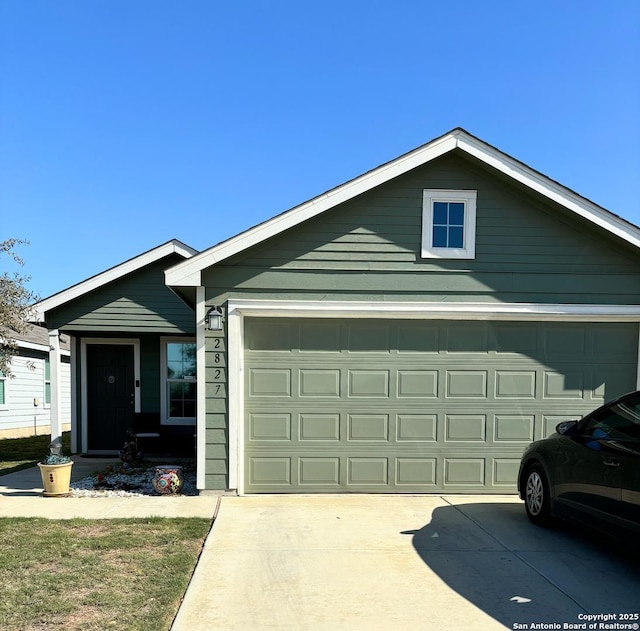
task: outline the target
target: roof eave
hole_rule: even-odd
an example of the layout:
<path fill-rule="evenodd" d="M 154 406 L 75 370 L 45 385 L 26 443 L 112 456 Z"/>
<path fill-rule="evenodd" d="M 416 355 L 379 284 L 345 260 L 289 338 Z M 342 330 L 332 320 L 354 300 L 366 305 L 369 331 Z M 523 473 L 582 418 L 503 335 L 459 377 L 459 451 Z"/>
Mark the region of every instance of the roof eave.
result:
<path fill-rule="evenodd" d="M 30 321 L 45 322 L 46 313 L 66 303 L 138 270 L 165 257 L 175 253 L 188 259 L 197 254 L 196 250 L 178 240 L 174 239 L 126 261 L 90 278 L 40 301 L 34 305 L 34 314 Z"/>
<path fill-rule="evenodd" d="M 463 151 L 553 201 L 636 247 L 640 247 L 640 228 L 630 223 L 465 131 L 461 128 L 456 128 L 442 136 L 333 189 L 212 247 L 165 271 L 166 284 L 170 286 L 200 286 L 202 269 L 203 270 L 285 231 L 338 205 L 427 163 L 455 149 Z"/>

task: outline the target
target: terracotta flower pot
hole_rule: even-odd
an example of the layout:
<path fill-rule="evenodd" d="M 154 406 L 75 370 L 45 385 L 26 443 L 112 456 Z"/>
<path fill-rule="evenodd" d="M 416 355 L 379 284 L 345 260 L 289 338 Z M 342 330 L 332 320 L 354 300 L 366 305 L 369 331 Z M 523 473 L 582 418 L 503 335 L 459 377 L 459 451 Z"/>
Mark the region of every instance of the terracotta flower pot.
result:
<path fill-rule="evenodd" d="M 48 497 L 58 497 L 70 494 L 70 481 L 73 462 L 68 463 L 53 465 L 38 463 L 40 470 L 44 489 L 43 496 Z"/>

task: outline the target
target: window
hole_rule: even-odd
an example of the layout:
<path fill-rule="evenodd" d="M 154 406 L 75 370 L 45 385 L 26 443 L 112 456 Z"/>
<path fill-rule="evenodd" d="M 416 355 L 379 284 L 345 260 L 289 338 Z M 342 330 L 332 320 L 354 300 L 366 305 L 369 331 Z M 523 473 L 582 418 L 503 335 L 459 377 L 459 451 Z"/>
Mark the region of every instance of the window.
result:
<path fill-rule="evenodd" d="M 4 406 L 7 404 L 6 395 L 6 377 L 4 373 L 0 370 L 0 406 Z"/>
<path fill-rule="evenodd" d="M 463 259 L 475 259 L 475 235 L 477 191 L 473 190 L 462 191 L 426 189 L 423 192 L 423 213 L 422 258 Z"/>
<path fill-rule="evenodd" d="M 49 357 L 45 358 L 44 373 L 44 397 L 45 405 L 51 405 L 51 378 L 50 361 Z"/>
<path fill-rule="evenodd" d="M 640 400 L 636 398 L 631 398 L 622 401 L 591 416 L 583 429 L 583 434 L 592 438 L 624 441 L 629 440 L 640 441 Z"/>
<path fill-rule="evenodd" d="M 161 403 L 162 423 L 167 424 L 195 424 L 196 416 L 196 401 L 197 381 L 196 358 L 196 343 L 190 339 L 174 338 L 164 338 L 162 347 L 163 395 Z"/>

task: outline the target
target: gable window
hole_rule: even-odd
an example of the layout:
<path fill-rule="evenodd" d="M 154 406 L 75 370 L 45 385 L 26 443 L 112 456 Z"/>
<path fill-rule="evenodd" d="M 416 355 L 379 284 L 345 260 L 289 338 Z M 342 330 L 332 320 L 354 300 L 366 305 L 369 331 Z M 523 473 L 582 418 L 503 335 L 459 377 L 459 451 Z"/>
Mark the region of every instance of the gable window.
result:
<path fill-rule="evenodd" d="M 189 338 L 162 338 L 162 381 L 161 416 L 163 424 L 196 424 L 196 398 L 197 382 L 196 359 L 196 342 Z"/>
<path fill-rule="evenodd" d="M 475 259 L 475 239 L 477 191 L 473 190 L 458 191 L 454 190 L 424 189 L 423 196 L 422 247 L 421 252 L 422 258 L 460 259 Z"/>

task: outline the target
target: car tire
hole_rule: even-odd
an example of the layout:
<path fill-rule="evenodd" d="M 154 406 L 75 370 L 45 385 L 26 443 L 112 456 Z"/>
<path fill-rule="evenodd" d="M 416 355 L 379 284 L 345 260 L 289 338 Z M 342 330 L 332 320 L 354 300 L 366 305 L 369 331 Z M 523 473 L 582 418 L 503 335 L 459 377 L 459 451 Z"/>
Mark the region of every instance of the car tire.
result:
<path fill-rule="evenodd" d="M 527 468 L 525 475 L 524 498 L 526 514 L 531 522 L 539 526 L 546 526 L 550 524 L 551 520 L 551 508 L 549 486 L 546 475 L 542 467 L 539 463 L 534 463 Z"/>

